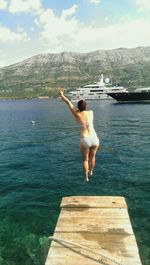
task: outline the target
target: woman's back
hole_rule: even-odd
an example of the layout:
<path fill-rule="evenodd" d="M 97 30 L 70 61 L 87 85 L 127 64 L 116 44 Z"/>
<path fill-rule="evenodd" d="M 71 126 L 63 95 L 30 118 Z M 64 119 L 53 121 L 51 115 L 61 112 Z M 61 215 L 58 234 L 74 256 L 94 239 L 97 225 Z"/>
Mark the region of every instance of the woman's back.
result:
<path fill-rule="evenodd" d="M 93 125 L 93 111 L 89 110 L 91 111 L 83 111 L 78 113 L 78 117 L 77 120 L 80 125 L 80 133 L 81 137 L 85 137 L 96 133 L 95 132 Z"/>

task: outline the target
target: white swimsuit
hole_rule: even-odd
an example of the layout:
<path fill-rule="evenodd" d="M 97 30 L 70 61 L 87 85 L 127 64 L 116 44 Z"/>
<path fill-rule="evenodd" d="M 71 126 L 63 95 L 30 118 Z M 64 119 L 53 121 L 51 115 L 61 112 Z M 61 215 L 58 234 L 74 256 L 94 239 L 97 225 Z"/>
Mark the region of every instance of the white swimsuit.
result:
<path fill-rule="evenodd" d="M 91 119 L 89 119 L 88 124 L 84 125 L 80 125 L 83 127 L 87 127 L 93 132 L 87 136 L 83 137 L 80 138 L 80 144 L 86 146 L 84 147 L 90 148 L 90 147 L 99 145 L 99 139 L 94 129 L 93 124 L 93 113 L 91 110 Z"/>
<path fill-rule="evenodd" d="M 80 139 L 80 144 L 84 145 L 85 147 L 90 148 L 90 147 L 99 145 L 99 139 L 96 133 L 95 134 L 94 136 L 92 133 L 92 135 L 81 138 Z"/>

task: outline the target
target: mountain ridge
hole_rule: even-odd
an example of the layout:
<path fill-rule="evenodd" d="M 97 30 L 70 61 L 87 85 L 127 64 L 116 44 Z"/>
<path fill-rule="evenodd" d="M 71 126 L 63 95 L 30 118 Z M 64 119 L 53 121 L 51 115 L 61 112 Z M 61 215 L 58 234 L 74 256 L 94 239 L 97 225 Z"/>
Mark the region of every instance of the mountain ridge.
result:
<path fill-rule="evenodd" d="M 54 95 L 57 87 L 61 86 L 67 89 L 75 89 L 75 87 L 86 84 L 90 82 L 98 81 L 100 74 L 102 73 L 111 79 L 114 85 L 122 85 L 133 89 L 139 86 L 150 86 L 150 78 L 149 74 L 150 70 L 150 47 L 139 47 L 135 48 L 120 48 L 109 50 L 99 50 L 87 53 L 64 52 L 60 53 L 47 53 L 35 55 L 20 62 L 0 68 L 0 98 L 22 98 L 27 97 L 29 98 L 41 96 L 49 96 Z"/>

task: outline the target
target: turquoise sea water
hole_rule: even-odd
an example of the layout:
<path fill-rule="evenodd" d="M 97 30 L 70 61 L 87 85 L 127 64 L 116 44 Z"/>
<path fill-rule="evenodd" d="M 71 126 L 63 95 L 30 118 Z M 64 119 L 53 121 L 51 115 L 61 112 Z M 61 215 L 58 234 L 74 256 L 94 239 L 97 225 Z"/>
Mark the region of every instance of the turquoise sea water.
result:
<path fill-rule="evenodd" d="M 52 235 L 58 217 L 60 201 L 63 196 L 78 195 L 117 195 L 125 197 L 129 208 L 129 212 L 132 224 L 137 240 L 143 265 L 150 265 L 150 165 L 149 161 L 150 155 L 150 105 L 146 104 L 117 104 L 112 101 L 92 102 L 88 102 L 89 109 L 93 109 L 95 114 L 95 128 L 101 140 L 101 147 L 98 153 L 94 175 L 89 183 L 84 183 L 79 150 L 79 128 L 72 116 L 63 102 L 58 100 L 10 100 L 6 101 L 0 101 L 0 265 L 43 265 L 49 245 L 48 236 Z M 34 120 L 35 124 L 30 123 Z"/>

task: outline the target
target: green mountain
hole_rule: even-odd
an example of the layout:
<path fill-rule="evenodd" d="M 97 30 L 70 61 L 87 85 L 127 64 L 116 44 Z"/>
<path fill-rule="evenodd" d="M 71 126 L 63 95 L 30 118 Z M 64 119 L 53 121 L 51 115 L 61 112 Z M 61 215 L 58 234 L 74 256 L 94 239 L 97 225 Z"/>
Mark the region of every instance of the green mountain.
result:
<path fill-rule="evenodd" d="M 100 74 L 104 73 L 104 77 L 109 77 L 113 85 L 122 85 L 131 89 L 138 87 L 150 86 L 150 47 L 139 47 L 131 49 L 123 48 L 108 50 L 100 50 L 88 53 L 81 53 L 65 52 L 57 54 L 43 54 L 37 55 L 18 63 L 6 67 L 0 68 L 0 98 L 31 98 L 41 96 L 51 96 L 55 94 L 58 87 L 63 87 L 68 90 L 93 82 L 99 81 Z"/>

